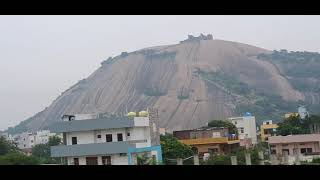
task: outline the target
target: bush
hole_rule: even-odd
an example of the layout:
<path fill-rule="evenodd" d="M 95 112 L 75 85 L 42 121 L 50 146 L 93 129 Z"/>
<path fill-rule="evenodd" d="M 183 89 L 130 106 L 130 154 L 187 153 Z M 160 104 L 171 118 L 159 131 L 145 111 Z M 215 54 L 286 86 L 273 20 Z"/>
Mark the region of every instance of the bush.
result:
<path fill-rule="evenodd" d="M 203 162 L 203 165 L 231 165 L 231 157 L 227 155 L 218 155 L 214 154 L 216 155 L 211 155 L 208 160 Z"/>
<path fill-rule="evenodd" d="M 230 122 L 222 120 L 213 120 L 209 122 L 208 125 L 210 127 L 223 127 L 228 128 L 229 132 L 229 133 L 236 134 L 238 133 L 236 126 Z"/>
<path fill-rule="evenodd" d="M 11 153 L 1 156 L 0 157 L 0 165 L 36 165 L 40 164 L 39 160 L 36 158 L 32 156 L 27 156 L 21 153 L 17 152 L 13 153 Z"/>
<path fill-rule="evenodd" d="M 191 156 L 194 154 L 191 148 L 191 146 L 186 145 L 178 141 L 178 139 L 174 137 L 170 134 L 166 134 L 168 135 L 161 135 L 160 137 L 162 150 L 164 162 L 165 164 L 169 164 L 172 163 L 169 159 L 186 158 Z"/>

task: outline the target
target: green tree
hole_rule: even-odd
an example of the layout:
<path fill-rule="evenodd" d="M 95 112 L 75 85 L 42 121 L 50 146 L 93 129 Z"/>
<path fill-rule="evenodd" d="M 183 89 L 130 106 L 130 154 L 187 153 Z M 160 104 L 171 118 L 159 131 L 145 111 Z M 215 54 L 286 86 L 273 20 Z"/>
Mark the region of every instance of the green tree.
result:
<path fill-rule="evenodd" d="M 186 145 L 178 141 L 178 139 L 174 137 L 170 134 L 165 134 L 167 135 L 161 135 L 160 140 L 161 140 L 161 144 L 163 155 L 164 162 L 165 164 L 169 164 L 171 161 L 167 160 L 169 159 L 186 158 L 191 156 L 194 154 L 191 148 L 191 146 Z"/>
<path fill-rule="evenodd" d="M 237 134 L 237 129 L 235 125 L 230 122 L 223 120 L 213 120 L 209 122 L 208 125 L 210 127 L 224 127 L 228 128 L 229 132 L 230 133 Z"/>
<path fill-rule="evenodd" d="M 39 160 L 36 158 L 32 156 L 27 156 L 19 152 L 12 152 L 14 153 L 9 153 L 5 155 L 1 156 L 0 157 L 0 165 L 37 165 L 39 164 Z"/>
<path fill-rule="evenodd" d="M 8 153 L 17 151 L 18 149 L 15 144 L 11 143 L 5 139 L 5 138 L 1 136 L 0 139 L 0 155 L 4 155 Z"/>
<path fill-rule="evenodd" d="M 310 133 L 309 126 L 309 125 L 315 123 L 316 121 L 316 117 L 318 116 L 311 116 L 311 117 L 304 120 L 301 120 L 299 116 L 292 116 L 290 117 L 284 120 L 284 121 L 280 123 L 278 123 L 277 134 L 277 135 L 281 135 L 283 136 L 287 135 L 302 134 L 306 134 Z"/>
<path fill-rule="evenodd" d="M 142 155 L 138 155 L 137 158 L 137 164 L 140 165 L 157 165 L 157 161 L 155 159 L 148 157 L 147 153 L 143 153 Z"/>
<path fill-rule="evenodd" d="M 32 156 L 33 156 L 40 159 L 41 163 L 49 163 L 51 158 L 50 157 L 50 146 L 47 144 L 39 144 L 35 145 L 32 149 Z"/>
<path fill-rule="evenodd" d="M 47 164 L 50 163 L 59 163 L 60 161 L 60 159 L 58 158 L 51 158 L 51 146 L 55 146 L 60 144 L 61 142 L 61 138 L 57 136 L 50 136 L 49 139 L 48 143 L 44 144 L 40 144 L 36 145 L 32 148 L 32 155 L 37 158 L 40 159 L 41 163 Z"/>
<path fill-rule="evenodd" d="M 55 135 L 56 136 L 53 136 L 49 137 L 48 145 L 51 146 L 55 146 L 61 144 L 61 138 L 60 137 Z"/>

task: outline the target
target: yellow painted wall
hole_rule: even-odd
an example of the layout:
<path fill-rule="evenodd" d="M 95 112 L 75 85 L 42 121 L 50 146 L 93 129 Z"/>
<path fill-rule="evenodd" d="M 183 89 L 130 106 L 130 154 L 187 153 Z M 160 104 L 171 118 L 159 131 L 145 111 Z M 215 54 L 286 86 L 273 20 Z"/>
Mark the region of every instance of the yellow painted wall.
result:
<path fill-rule="evenodd" d="M 264 134 L 264 130 L 269 129 L 274 129 L 278 128 L 278 125 L 276 124 L 262 124 L 260 127 L 260 129 L 261 141 L 264 142 L 266 137 L 267 137 L 271 136 L 269 135 Z"/>

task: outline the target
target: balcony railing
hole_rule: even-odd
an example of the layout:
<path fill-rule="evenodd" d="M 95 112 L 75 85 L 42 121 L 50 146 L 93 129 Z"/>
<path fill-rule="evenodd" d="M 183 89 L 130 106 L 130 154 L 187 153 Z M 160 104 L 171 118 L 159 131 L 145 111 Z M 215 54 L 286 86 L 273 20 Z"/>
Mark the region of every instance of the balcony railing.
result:
<path fill-rule="evenodd" d="M 127 153 L 128 149 L 131 148 L 136 148 L 136 143 L 143 143 L 148 141 L 146 140 L 134 140 L 130 141 L 112 142 L 100 143 L 82 144 L 70 145 L 66 145 L 52 146 L 51 149 L 51 157 L 70 157 L 79 156 L 94 155 L 115 154 L 123 153 Z"/>

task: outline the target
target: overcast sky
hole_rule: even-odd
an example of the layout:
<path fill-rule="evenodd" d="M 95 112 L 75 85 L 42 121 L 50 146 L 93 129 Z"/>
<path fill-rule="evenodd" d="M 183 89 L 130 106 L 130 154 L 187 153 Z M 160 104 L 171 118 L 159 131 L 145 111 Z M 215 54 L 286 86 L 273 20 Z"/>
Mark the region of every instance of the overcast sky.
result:
<path fill-rule="evenodd" d="M 109 57 L 119 55 L 123 50 L 128 52 L 151 46 L 174 44 L 186 38 L 188 34 L 197 35 L 211 33 L 215 38 L 245 43 L 272 50 L 277 49 L 320 51 L 320 16 L 0 16 L 0 131 L 13 126 L 47 107 L 61 93 L 79 80 L 87 77 L 100 66 L 100 62 Z"/>

